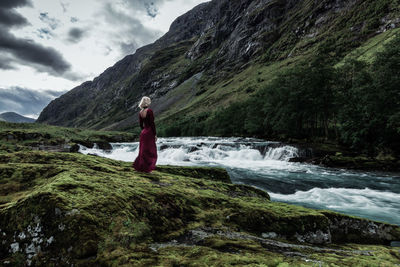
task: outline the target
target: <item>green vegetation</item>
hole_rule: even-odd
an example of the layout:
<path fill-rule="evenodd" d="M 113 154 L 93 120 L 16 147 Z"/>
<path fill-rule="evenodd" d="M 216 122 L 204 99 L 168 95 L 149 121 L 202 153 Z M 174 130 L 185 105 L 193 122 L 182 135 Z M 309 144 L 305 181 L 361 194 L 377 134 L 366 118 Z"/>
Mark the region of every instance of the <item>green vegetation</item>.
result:
<path fill-rule="evenodd" d="M 165 127 L 161 126 L 161 133 L 167 136 L 192 135 L 230 135 L 255 136 L 273 139 L 286 139 L 330 140 L 340 143 L 355 150 L 376 156 L 380 153 L 396 154 L 400 153 L 400 97 L 399 93 L 400 83 L 400 35 L 397 34 L 384 44 L 373 60 L 369 63 L 350 56 L 335 68 L 335 58 L 327 56 L 329 47 L 321 46 L 316 55 L 289 67 L 277 74 L 275 79 L 251 96 L 243 101 L 235 102 L 224 108 L 220 108 L 210 114 L 206 112 L 184 117 Z"/>
<path fill-rule="evenodd" d="M 2 239 L 0 246 L 0 264 L 8 263 L 12 266 L 24 266 L 28 263 L 38 266 L 56 266 L 63 265 L 86 266 L 91 265 L 114 266 L 170 266 L 183 265 L 216 266 L 236 264 L 253 266 L 257 265 L 280 266 L 313 266 L 317 261 L 328 265 L 375 266 L 389 266 L 395 264 L 400 256 L 398 250 L 381 245 L 400 238 L 400 227 L 370 221 L 323 210 L 314 210 L 282 203 L 271 202 L 267 193 L 248 186 L 231 184 L 225 170 L 211 168 L 203 168 L 160 166 L 151 174 L 134 172 L 130 163 L 79 154 L 39 152 L 0 153 L 0 232 Z M 299 240 L 308 242 L 299 245 Z M 329 244 L 331 238 L 334 244 Z"/>
<path fill-rule="evenodd" d="M 61 151 L 64 148 L 68 149 L 76 144 L 82 144 L 89 147 L 93 147 L 93 144 L 96 143 L 100 146 L 107 147 L 109 142 L 127 142 L 136 140 L 138 138 L 138 134 L 124 132 L 110 131 L 97 131 L 84 129 L 53 126 L 37 123 L 10 123 L 0 121 L 0 151 L 2 150 L 10 152 L 14 151 L 25 150 L 40 149 L 41 146 L 52 146 L 54 150 L 58 146 Z"/>

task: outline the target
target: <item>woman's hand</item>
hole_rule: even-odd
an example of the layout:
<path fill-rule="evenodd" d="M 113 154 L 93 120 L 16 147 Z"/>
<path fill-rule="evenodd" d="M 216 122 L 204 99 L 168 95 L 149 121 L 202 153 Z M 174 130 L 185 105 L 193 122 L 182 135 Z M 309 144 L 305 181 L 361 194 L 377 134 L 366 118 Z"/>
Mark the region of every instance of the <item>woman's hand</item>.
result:
<path fill-rule="evenodd" d="M 157 142 L 157 138 L 158 139 L 156 135 L 155 137 L 155 142 Z"/>

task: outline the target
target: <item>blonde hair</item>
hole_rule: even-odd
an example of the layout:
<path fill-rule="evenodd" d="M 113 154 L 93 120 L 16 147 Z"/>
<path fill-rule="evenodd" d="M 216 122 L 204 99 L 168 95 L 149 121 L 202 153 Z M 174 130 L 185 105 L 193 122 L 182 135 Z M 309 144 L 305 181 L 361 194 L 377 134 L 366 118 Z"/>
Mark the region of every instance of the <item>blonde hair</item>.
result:
<path fill-rule="evenodd" d="M 151 104 L 151 99 L 149 97 L 145 96 L 141 99 L 141 100 L 138 106 L 139 106 L 139 108 L 143 109 L 147 107 Z"/>

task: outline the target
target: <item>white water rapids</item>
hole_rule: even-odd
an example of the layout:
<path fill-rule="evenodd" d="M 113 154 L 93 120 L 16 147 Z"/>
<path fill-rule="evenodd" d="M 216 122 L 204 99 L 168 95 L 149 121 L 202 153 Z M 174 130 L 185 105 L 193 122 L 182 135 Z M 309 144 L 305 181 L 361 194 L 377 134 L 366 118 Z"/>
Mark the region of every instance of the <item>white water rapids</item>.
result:
<path fill-rule="evenodd" d="M 288 162 L 290 158 L 299 156 L 299 150 L 294 147 L 256 139 L 240 138 L 186 137 L 188 138 L 159 138 L 157 143 L 158 151 L 157 165 L 199 166 L 216 166 L 226 168 L 233 182 L 251 185 L 267 191 L 270 195 L 272 200 L 290 203 L 318 209 L 328 209 L 358 216 L 400 225 L 400 174 L 350 171 L 341 169 L 326 168 L 308 164 Z M 112 143 L 112 151 L 104 151 L 95 147 L 91 149 L 81 146 L 80 152 L 86 154 L 94 154 L 104 157 L 130 162 L 134 161 L 138 153 L 138 143 Z"/>

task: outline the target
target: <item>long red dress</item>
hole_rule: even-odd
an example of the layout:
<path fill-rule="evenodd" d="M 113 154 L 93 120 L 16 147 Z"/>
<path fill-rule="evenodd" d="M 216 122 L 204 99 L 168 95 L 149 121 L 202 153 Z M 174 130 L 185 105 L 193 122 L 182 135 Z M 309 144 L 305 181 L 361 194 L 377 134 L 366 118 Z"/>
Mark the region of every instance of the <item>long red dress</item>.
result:
<path fill-rule="evenodd" d="M 140 136 L 139 151 L 138 157 L 134 160 L 133 166 L 137 171 L 144 172 L 149 172 L 153 171 L 156 167 L 157 155 L 157 149 L 155 139 L 156 134 L 156 130 L 154 122 L 154 117 L 152 109 L 147 109 L 147 115 L 143 119 L 139 112 L 139 118 L 140 126 L 142 129 Z"/>

